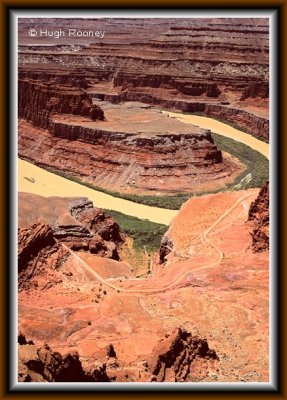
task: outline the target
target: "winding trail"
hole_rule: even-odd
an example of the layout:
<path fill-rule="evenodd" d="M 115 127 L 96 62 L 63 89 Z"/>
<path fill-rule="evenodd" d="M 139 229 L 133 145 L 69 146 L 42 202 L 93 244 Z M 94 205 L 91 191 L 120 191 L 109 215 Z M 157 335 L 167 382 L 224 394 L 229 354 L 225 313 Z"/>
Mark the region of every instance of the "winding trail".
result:
<path fill-rule="evenodd" d="M 149 289 L 124 289 L 120 287 L 114 285 L 109 282 L 103 278 L 88 265 L 84 260 L 68 247 L 64 244 L 60 244 L 85 267 L 88 272 L 101 282 L 107 286 L 119 292 L 134 293 L 156 293 L 163 292 L 174 287 L 177 284 L 191 272 L 189 271 L 184 273 L 174 280 L 167 285 L 161 288 Z M 215 250 L 218 255 L 217 259 L 213 262 L 202 265 L 196 268 L 191 271 L 197 271 L 210 268 L 217 265 L 221 262 L 223 258 L 223 254 L 219 247 L 214 244 L 208 237 L 208 236 L 213 229 L 230 213 L 244 200 L 250 196 L 254 196 L 255 192 L 251 192 L 242 196 L 227 210 L 209 227 L 203 232 L 203 240 Z"/>

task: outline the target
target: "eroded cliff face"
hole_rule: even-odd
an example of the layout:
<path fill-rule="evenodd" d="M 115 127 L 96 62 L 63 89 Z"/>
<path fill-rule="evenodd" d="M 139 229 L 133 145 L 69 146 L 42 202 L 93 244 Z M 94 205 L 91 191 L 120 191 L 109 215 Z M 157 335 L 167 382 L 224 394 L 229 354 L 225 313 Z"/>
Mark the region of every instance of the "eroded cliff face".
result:
<path fill-rule="evenodd" d="M 159 259 L 160 263 L 164 264 L 167 260 L 167 256 L 172 252 L 173 248 L 173 244 L 172 242 L 167 235 L 164 235 L 161 241 L 161 243 L 159 253 Z"/>
<path fill-rule="evenodd" d="M 215 146 L 210 132 L 192 126 L 187 128 L 182 122 L 178 127 L 171 129 L 172 120 L 166 116 L 152 111 L 146 111 L 143 118 L 155 120 L 155 124 L 160 125 L 162 130 L 166 129 L 171 133 L 157 132 L 141 132 L 141 129 L 148 129 L 145 122 L 141 123 L 126 122 L 126 127 L 117 127 L 118 121 L 97 122 L 93 127 L 87 120 L 73 119 L 69 121 L 63 120 L 63 116 L 55 115 L 49 125 L 49 130 L 40 130 L 23 120 L 19 121 L 19 156 L 40 166 L 54 168 L 68 175 L 76 177 L 100 187 L 114 191 L 139 194 L 173 194 L 177 192 L 187 192 L 221 188 L 233 180 L 244 167 L 239 163 L 227 156 L 223 159 L 221 151 Z M 125 110 L 126 106 L 119 106 L 119 110 L 113 114 L 116 120 L 121 119 L 120 123 L 124 125 Z"/>
<path fill-rule="evenodd" d="M 19 40 L 21 44 L 19 52 L 20 76 L 27 77 L 30 70 L 38 80 L 44 70 L 49 75 L 46 79 L 65 84 L 71 80 L 74 85 L 87 89 L 92 96 L 110 101 L 142 101 L 169 109 L 190 112 L 202 112 L 208 115 L 213 115 L 229 123 L 234 123 L 258 137 L 268 141 L 269 56 L 269 28 L 267 19 L 215 18 L 172 19 L 144 19 L 130 20 L 127 25 L 124 20 L 103 19 L 99 21 L 101 27 L 109 33 L 99 42 L 92 38 L 60 38 L 55 46 L 55 40 L 47 37 L 41 46 L 42 38 L 27 41 L 24 32 L 29 21 L 21 21 Z M 77 27 L 81 26 L 81 20 L 74 20 L 73 24 Z M 63 29 L 71 23 L 63 19 Z M 32 23 L 36 28 L 39 23 L 36 18 Z M 58 22 L 51 18 L 50 27 Z M 48 23 L 41 20 L 41 28 Z M 55 77 L 51 77 L 51 71 L 55 72 Z M 33 42 L 38 46 L 33 48 Z"/>
<path fill-rule="evenodd" d="M 24 35 L 20 36 L 19 63 L 19 115 L 22 119 L 19 124 L 19 153 L 21 157 L 46 167 L 51 167 L 106 189 L 135 194 L 173 194 L 177 192 L 191 192 L 222 188 L 234 180 L 236 173 L 234 165 L 229 159 L 222 160 L 222 154 L 213 144 L 210 133 L 195 128 L 188 132 L 169 128 L 170 122 L 160 121 L 166 132 L 147 124 L 151 119 L 149 115 L 135 114 L 134 119 L 119 108 L 108 115 L 104 109 L 106 122 L 101 108 L 106 101 L 125 106 L 122 102 L 144 102 L 161 108 L 193 113 L 199 112 L 235 125 L 265 141 L 269 141 L 268 100 L 269 58 L 268 21 L 264 19 L 228 19 L 157 19 L 157 23 L 151 19 L 130 20 L 127 27 L 121 19 L 105 19 L 98 21 L 109 33 L 100 43 L 92 38 L 70 39 L 66 37 L 57 41 L 47 38 L 26 39 Z M 22 20 L 19 25 L 19 31 L 24 32 L 29 21 Z M 48 21 L 34 19 L 33 24 L 37 30 L 38 24 L 47 25 Z M 47 131 L 33 130 L 27 121 Z M 69 26 L 70 21 L 63 19 L 63 29 Z M 81 21 L 76 19 L 72 21 L 76 27 L 81 25 Z M 49 28 L 56 24 L 57 20 L 51 19 Z"/>
<path fill-rule="evenodd" d="M 42 76 L 42 80 L 32 80 L 31 78 L 19 79 L 18 84 L 18 114 L 20 118 L 23 118 L 39 127 L 45 128 L 49 127 L 50 120 L 53 114 L 70 114 L 84 116 L 93 120 L 104 120 L 104 112 L 97 106 L 92 104 L 92 99 L 84 92 L 71 86 L 55 85 L 53 82 L 45 81 Z"/>
<path fill-rule="evenodd" d="M 123 238 L 120 232 L 119 226 L 112 217 L 108 216 L 101 210 L 93 207 L 93 203 L 85 198 L 71 203 L 69 213 L 64 214 L 59 217 L 57 225 L 54 230 L 54 234 L 55 238 L 66 245 L 73 250 L 80 251 L 78 250 L 86 251 L 99 256 L 117 260 L 119 260 L 118 248 L 120 243 L 123 242 Z"/>
<path fill-rule="evenodd" d="M 247 132 L 251 132 L 260 139 L 269 142 L 269 120 L 266 118 L 248 112 L 243 109 L 237 109 L 233 107 L 225 107 L 221 105 L 206 105 L 204 112 L 208 115 L 212 117 L 218 118 L 224 121 L 228 121 L 229 123 L 234 124 L 238 127 Z"/>
<path fill-rule="evenodd" d="M 101 210 L 93 207 L 93 203 L 85 198 L 80 200 L 73 202 L 70 207 L 70 214 L 76 218 L 82 225 L 92 233 L 100 235 L 103 239 L 107 241 L 111 241 L 114 243 L 119 243 L 123 241 L 122 235 L 118 224 L 112 217 L 107 215 Z"/>
<path fill-rule="evenodd" d="M 157 110 L 149 110 L 146 105 L 137 103 L 127 103 L 117 106 L 103 104 L 104 110 L 92 102 L 91 97 L 81 89 L 68 86 L 69 73 L 61 74 L 57 71 L 44 73 L 21 71 L 19 82 L 19 156 L 31 161 L 41 166 L 51 167 L 104 188 L 121 192 L 148 194 L 156 190 L 163 193 L 188 192 L 195 190 L 207 190 L 215 185 L 222 187 L 233 180 L 240 168 L 234 161 L 223 159 L 221 151 L 215 146 L 210 132 L 194 126 L 187 127 L 180 122 L 172 121 Z M 80 86 L 85 86 L 82 77 L 77 83 Z M 71 83 L 75 81 L 74 73 L 70 73 Z M 85 78 L 85 82 L 90 80 Z"/>
<path fill-rule="evenodd" d="M 24 335 L 20 333 L 18 337 L 18 382 L 109 382 L 110 380 L 106 373 L 106 364 L 100 364 L 92 371 L 88 371 L 84 370 L 81 362 L 77 353 L 69 354 L 63 356 L 58 352 L 53 351 L 47 344 L 38 348 L 33 341 L 27 341 Z"/>
<path fill-rule="evenodd" d="M 101 210 L 94 208 L 92 202 L 82 199 L 71 203 L 70 213 L 67 212 L 59 216 L 58 220 L 53 229 L 47 224 L 37 223 L 27 228 L 18 229 L 18 281 L 20 290 L 38 287 L 43 290 L 62 282 L 62 273 L 61 268 L 66 261 L 70 254 L 67 248 L 63 248 L 62 243 L 74 251 L 84 251 L 98 256 L 116 260 L 120 260 L 118 250 L 120 243 L 124 240 L 120 232 L 118 224 L 110 216 L 106 216 Z"/>
<path fill-rule="evenodd" d="M 252 134 L 262 140 L 269 142 L 269 119 L 266 117 L 265 106 L 256 108 L 239 102 L 233 103 L 226 99 L 222 98 L 217 101 L 212 103 L 205 101 L 199 97 L 192 99 L 192 97 L 186 98 L 167 96 L 161 91 L 149 90 L 149 92 L 140 88 L 136 87 L 132 90 L 126 89 L 117 93 L 104 93 L 102 88 L 99 94 L 95 89 L 94 95 L 103 100 L 110 101 L 116 103 L 123 101 L 140 101 L 164 108 L 165 109 L 190 113 L 198 113 L 219 119 L 229 124 L 234 124 L 240 129 Z M 261 84 L 258 84 L 259 88 L 254 93 L 260 93 Z M 246 101 L 246 96 L 242 94 Z M 260 95 L 259 96 L 254 98 L 259 99 Z"/>
<path fill-rule="evenodd" d="M 183 329 L 179 328 L 163 339 L 156 347 L 153 351 L 154 353 L 151 363 L 150 368 L 152 375 L 152 381 L 161 382 L 184 382 L 188 380 L 193 380 L 201 374 L 198 372 L 204 373 L 208 367 L 208 362 L 204 365 L 202 362 L 203 360 L 211 362 L 219 359 L 214 350 L 210 350 L 207 341 L 201 338 L 195 336 Z M 200 363 L 201 367 L 195 364 Z"/>
<path fill-rule="evenodd" d="M 58 271 L 64 261 L 67 257 L 67 252 L 55 241 L 51 227 L 41 223 L 37 223 L 28 228 L 20 229 L 18 231 L 18 284 L 20 290 L 28 289 L 32 287 L 39 287 L 43 290 L 63 281 L 62 280 Z"/>
<path fill-rule="evenodd" d="M 18 352 L 19 356 L 18 369 L 18 381 L 23 382 L 139 382 L 177 382 L 196 381 L 205 376 L 218 359 L 215 350 L 210 350 L 206 340 L 193 335 L 181 328 L 177 328 L 174 332 L 165 336 L 154 349 L 152 358 L 147 361 L 141 359 L 134 363 L 128 364 L 118 357 L 112 344 L 106 346 L 93 363 L 94 367 L 84 367 L 77 353 L 69 353 L 64 355 L 54 351 L 46 344 L 40 347 L 36 346 L 33 341 L 27 341 L 24 335 L 20 334 L 18 338 Z"/>
<path fill-rule="evenodd" d="M 148 278 L 137 277 L 132 265 L 98 256 L 88 251 L 72 251 L 65 262 L 65 256 L 58 270 L 60 281 L 50 286 L 51 275 L 48 268 L 44 271 L 41 282 L 39 275 L 27 279 L 38 279 L 38 285 L 25 286 L 19 293 L 19 331 L 42 348 L 45 343 L 61 354 L 62 359 L 77 352 L 84 371 L 94 372 L 96 366 L 102 367 L 110 380 L 121 382 L 241 382 L 269 382 L 269 334 L 268 330 L 269 278 L 268 251 L 253 252 L 251 247 L 252 241 L 249 230 L 252 220 L 247 224 L 249 205 L 258 197 L 258 188 L 245 191 L 226 192 L 203 196 L 195 196 L 184 204 L 165 235 L 170 239 L 164 243 L 168 250 L 163 252 L 165 264 L 159 264 L 154 261 Z M 25 200 L 19 220 L 23 227 L 31 222 L 27 214 L 34 215 L 35 220 L 41 220 L 56 226 L 59 221 L 56 215 L 63 215 L 70 206 L 70 199 L 56 198 L 46 199 L 22 194 L 19 198 L 20 204 Z M 78 222 L 83 212 L 82 224 L 93 208 L 85 201 L 74 205 L 74 221 Z M 25 380 L 27 369 L 32 380 L 31 366 L 26 364 L 21 379 Z M 96 218 L 92 225 L 97 229 L 101 229 L 100 221 Z M 24 357 L 29 348 L 22 347 Z M 31 211 L 31 202 L 36 210 Z M 107 229 L 113 235 L 113 230 Z"/>
<path fill-rule="evenodd" d="M 122 91 L 126 90 L 132 92 L 132 89 L 137 87 L 148 88 L 155 88 L 174 89 L 180 93 L 195 97 L 205 95 L 208 97 L 212 97 L 217 98 L 221 92 L 216 83 L 199 78 L 195 81 L 186 77 L 175 77 L 167 75 L 153 74 L 148 75 L 131 73 L 120 71 L 115 77 L 113 81 L 114 87 L 121 87 Z"/>
<path fill-rule="evenodd" d="M 269 180 L 263 186 L 254 202 L 250 206 L 249 212 L 248 219 L 251 223 L 252 248 L 254 252 L 261 252 L 269 250 Z"/>

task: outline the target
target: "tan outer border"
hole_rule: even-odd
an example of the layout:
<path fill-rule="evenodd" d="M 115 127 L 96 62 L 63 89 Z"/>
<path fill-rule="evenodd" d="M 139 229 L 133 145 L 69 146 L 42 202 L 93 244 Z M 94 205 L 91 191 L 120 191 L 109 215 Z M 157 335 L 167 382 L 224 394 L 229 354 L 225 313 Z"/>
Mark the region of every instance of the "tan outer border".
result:
<path fill-rule="evenodd" d="M 72 397 L 113 398 L 122 399 L 147 397 L 156 399 L 170 397 L 176 398 L 181 395 L 186 398 L 224 398 L 228 397 L 235 398 L 239 397 L 259 399 L 265 398 L 276 399 L 287 399 L 286 373 L 285 366 L 287 357 L 285 340 L 286 336 L 286 310 L 284 306 L 286 302 L 286 289 L 283 291 L 283 286 L 286 281 L 286 273 L 287 263 L 279 262 L 279 293 L 280 313 L 279 318 L 280 322 L 279 353 L 280 359 L 279 372 L 280 384 L 278 393 L 234 392 L 179 393 L 134 393 L 130 392 L 122 393 L 103 393 L 98 392 L 90 393 L 56 393 L 48 392 L 12 393 L 8 393 L 8 370 L 9 366 L 8 351 L 8 269 L 9 263 L 7 246 L 9 245 L 9 224 L 7 208 L 9 204 L 8 191 L 9 173 L 8 168 L 8 70 L 8 15 L 9 9 L 19 8 L 26 9 L 31 7 L 40 9 L 47 8 L 83 8 L 87 7 L 94 8 L 122 8 L 126 7 L 133 8 L 184 8 L 189 9 L 198 8 L 205 9 L 212 8 L 216 9 L 223 8 L 248 10 L 249 8 L 258 9 L 270 8 L 279 10 L 280 31 L 279 36 L 279 50 L 280 70 L 279 80 L 280 96 L 278 105 L 280 109 L 279 140 L 279 152 L 280 168 L 279 185 L 280 191 L 279 206 L 280 236 L 280 261 L 286 261 L 286 246 L 284 249 L 284 231 L 286 220 L 286 213 L 283 208 L 287 201 L 285 180 L 286 162 L 286 111 L 284 106 L 286 102 L 286 80 L 283 72 L 287 70 L 285 39 L 287 35 L 287 0 L 242 0 L 229 2 L 225 0 L 212 1 L 204 0 L 177 1 L 159 0 L 132 1 L 92 0 L 83 0 L 79 2 L 71 0 L 44 0 L 40 2 L 34 1 L 0 0 L 0 90 L 0 152 L 1 168 L 0 172 L 2 189 L 0 218 L 1 224 L 1 233 L 0 294 L 1 318 L 0 341 L 0 399 L 5 398 L 13 399 L 19 397 L 28 399 L 42 397 L 49 397 L 62 399 L 68 399 Z M 282 157 L 285 152 L 285 161 Z"/>

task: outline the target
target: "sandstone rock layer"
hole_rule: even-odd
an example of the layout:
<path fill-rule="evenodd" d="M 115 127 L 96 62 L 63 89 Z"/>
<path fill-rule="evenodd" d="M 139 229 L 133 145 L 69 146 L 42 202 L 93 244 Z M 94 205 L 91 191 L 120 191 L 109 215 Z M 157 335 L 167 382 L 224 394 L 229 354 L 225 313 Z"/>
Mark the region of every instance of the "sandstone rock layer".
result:
<path fill-rule="evenodd" d="M 249 210 L 248 221 L 251 221 L 252 229 L 251 236 L 252 234 L 252 247 L 255 252 L 260 252 L 265 251 L 269 249 L 269 181 L 267 181 L 261 189 L 258 196 L 255 200 L 251 205 Z"/>
<path fill-rule="evenodd" d="M 189 112 L 202 112 L 238 126 L 267 141 L 269 136 L 268 108 L 269 88 L 269 32 L 268 19 L 215 18 L 146 19 L 129 20 L 113 19 L 91 20 L 89 24 L 91 28 L 98 24 L 108 34 L 100 41 L 93 38 L 58 38 L 56 47 L 53 38 L 43 37 L 27 38 L 29 20 L 21 20 L 19 26 L 19 52 L 20 76 L 26 77 L 32 69 L 35 78 L 39 78 L 43 72 L 54 73 L 53 82 L 64 84 L 70 81 L 75 85 L 89 91 L 92 96 L 110 101 L 141 101 L 171 109 Z M 33 26 L 52 28 L 58 22 L 52 19 L 45 22 L 34 19 Z M 63 29 L 70 27 L 70 21 L 62 20 Z M 83 22 L 75 19 L 73 25 L 79 28 Z"/>

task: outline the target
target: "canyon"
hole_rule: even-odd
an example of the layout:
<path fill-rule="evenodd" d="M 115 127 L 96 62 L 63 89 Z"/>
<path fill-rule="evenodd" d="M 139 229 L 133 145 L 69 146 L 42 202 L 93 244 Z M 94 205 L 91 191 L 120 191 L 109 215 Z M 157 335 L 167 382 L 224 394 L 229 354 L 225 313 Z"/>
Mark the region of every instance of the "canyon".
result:
<path fill-rule="evenodd" d="M 268 26 L 263 18 L 255 22 L 243 19 L 233 20 L 194 19 L 192 28 L 188 19 L 164 19 L 130 20 L 127 26 L 121 21 L 106 18 L 98 20 L 89 19 L 88 28 L 99 24 L 107 35 L 96 43 L 94 38 L 51 38 L 38 36 L 27 41 L 27 26 L 29 19 L 20 21 L 19 64 L 19 157 L 45 168 L 49 167 L 104 189 L 128 194 L 149 195 L 167 195 L 225 189 L 245 168 L 222 152 L 214 145 L 211 133 L 192 125 L 187 126 L 176 121 L 169 121 L 160 109 L 167 109 L 202 114 L 220 119 L 236 126 L 267 142 L 269 138 L 268 97 Z M 46 28 L 46 20 L 32 23 L 36 30 Z M 59 28 L 59 21 L 52 19 L 49 23 L 49 30 Z M 71 21 L 62 19 L 62 30 L 70 28 Z M 80 27 L 80 20 L 75 19 L 72 24 L 74 30 Z"/>
<path fill-rule="evenodd" d="M 168 382 L 266 382 L 270 381 L 269 322 L 269 183 L 266 171 L 269 155 L 269 74 L 269 27 L 267 18 L 105 18 L 85 18 L 85 31 L 105 31 L 104 35 L 49 36 L 40 34 L 42 30 L 56 31 L 83 30 L 83 20 L 79 18 L 19 18 L 18 82 L 18 303 L 18 382 L 25 385 L 30 382 L 147 382 L 153 384 Z M 200 127 L 199 118 L 219 120 L 217 131 Z M 180 198 L 178 208 L 171 204 L 173 198 Z M 28 34 L 31 25 L 37 34 L 32 38 Z M 163 198 L 166 209 L 158 208 Z M 250 168 L 258 161 L 258 170 Z"/>
<path fill-rule="evenodd" d="M 252 189 L 246 191 L 223 193 L 194 198 L 185 203 L 171 224 L 161 244 L 166 247 L 167 237 L 170 245 L 163 262 L 155 264 L 148 278 L 134 278 L 132 271 L 132 266 L 121 260 L 117 261 L 92 252 L 87 248 L 73 247 L 73 240 L 63 241 L 56 239 L 59 215 L 67 216 L 72 204 L 86 204 L 90 210 L 82 220 L 86 224 L 90 215 L 99 215 L 99 211 L 93 209 L 86 200 L 55 198 L 46 199 L 36 195 L 20 194 L 19 222 L 26 237 L 28 228 L 35 252 L 29 252 L 29 241 L 23 242 L 23 246 L 19 246 L 19 258 L 27 249 L 31 259 L 24 269 L 29 275 L 30 286 L 23 286 L 20 278 L 19 305 L 19 332 L 32 342 L 23 354 L 20 344 L 21 380 L 27 382 L 47 367 L 35 368 L 29 360 L 38 360 L 43 348 L 59 353 L 60 360 L 75 357 L 80 363 L 81 376 L 96 377 L 99 370 L 105 373 L 92 381 L 141 382 L 181 381 L 190 382 L 229 381 L 268 381 L 268 251 L 266 247 L 260 251 L 252 245 L 252 235 L 258 224 L 248 220 L 249 211 L 257 204 L 257 215 L 268 221 L 264 207 L 264 192 Z M 58 381 L 51 369 L 52 378 L 41 372 L 38 381 Z M 51 247 L 62 254 L 56 265 L 50 255 Z M 42 248 L 37 247 L 37 232 L 43 232 L 44 237 L 49 236 L 49 241 L 40 240 Z M 33 211 L 27 213 L 24 204 L 31 205 L 29 196 L 33 196 Z M 111 356 L 106 353 L 111 345 L 116 356 Z M 29 228 L 31 217 L 36 224 Z M 32 273 L 30 268 L 31 262 L 35 263 Z M 43 248 L 47 256 L 43 257 Z"/>
<path fill-rule="evenodd" d="M 87 90 L 94 97 L 113 102 L 128 101 L 139 101 L 169 109 L 187 112 L 201 112 L 248 130 L 257 137 L 268 141 L 269 129 L 268 107 L 269 95 L 269 55 L 268 20 L 261 18 L 255 20 L 235 18 L 213 19 L 209 18 L 193 19 L 162 19 L 158 18 L 125 20 L 104 18 L 96 20 L 91 19 L 87 22 L 88 28 L 100 24 L 106 35 L 102 40 L 96 41 L 90 38 L 73 39 L 65 38 L 56 39 L 39 37 L 27 38 L 27 28 L 30 23 L 29 19 L 23 19 L 19 25 L 19 72 L 25 76 L 32 72 L 34 78 L 38 78 L 48 69 L 49 76 L 56 75 L 54 82 L 72 82 Z M 60 25 L 64 29 L 71 26 L 80 28 L 81 20 L 62 20 Z M 39 30 L 48 23 L 44 20 L 35 20 L 32 25 Z M 59 20 L 49 19 L 49 29 L 59 26 Z"/>
<path fill-rule="evenodd" d="M 63 91 L 63 98 L 60 97 L 61 110 L 54 105 L 50 110 L 50 102 L 39 94 L 39 98 L 44 100 L 40 106 L 35 100 L 35 110 L 31 110 L 30 103 L 26 100 L 19 104 L 19 156 L 40 166 L 53 168 L 102 188 L 124 193 L 145 194 L 168 194 L 207 190 L 211 187 L 215 188 L 223 188 L 234 179 L 245 168 L 240 162 L 225 156 L 224 161 L 220 150 L 214 145 L 211 133 L 194 126 L 188 126 L 176 120 L 171 120 L 159 111 L 149 109 L 140 103 L 126 103 L 119 105 L 100 103 L 102 109 L 95 104 L 88 106 L 82 106 L 87 102 L 83 94 L 65 98 L 67 92 Z M 26 90 L 26 81 L 19 80 L 19 90 L 29 94 L 29 90 Z M 84 114 L 98 114 L 102 120 L 93 121 Z M 71 111 L 83 114 L 71 115 Z M 37 98 L 38 90 L 34 88 L 34 92 Z M 42 116 L 47 114 L 47 122 Z M 37 124 L 38 117 L 43 122 Z M 54 91 L 49 94 L 54 97 Z"/>

